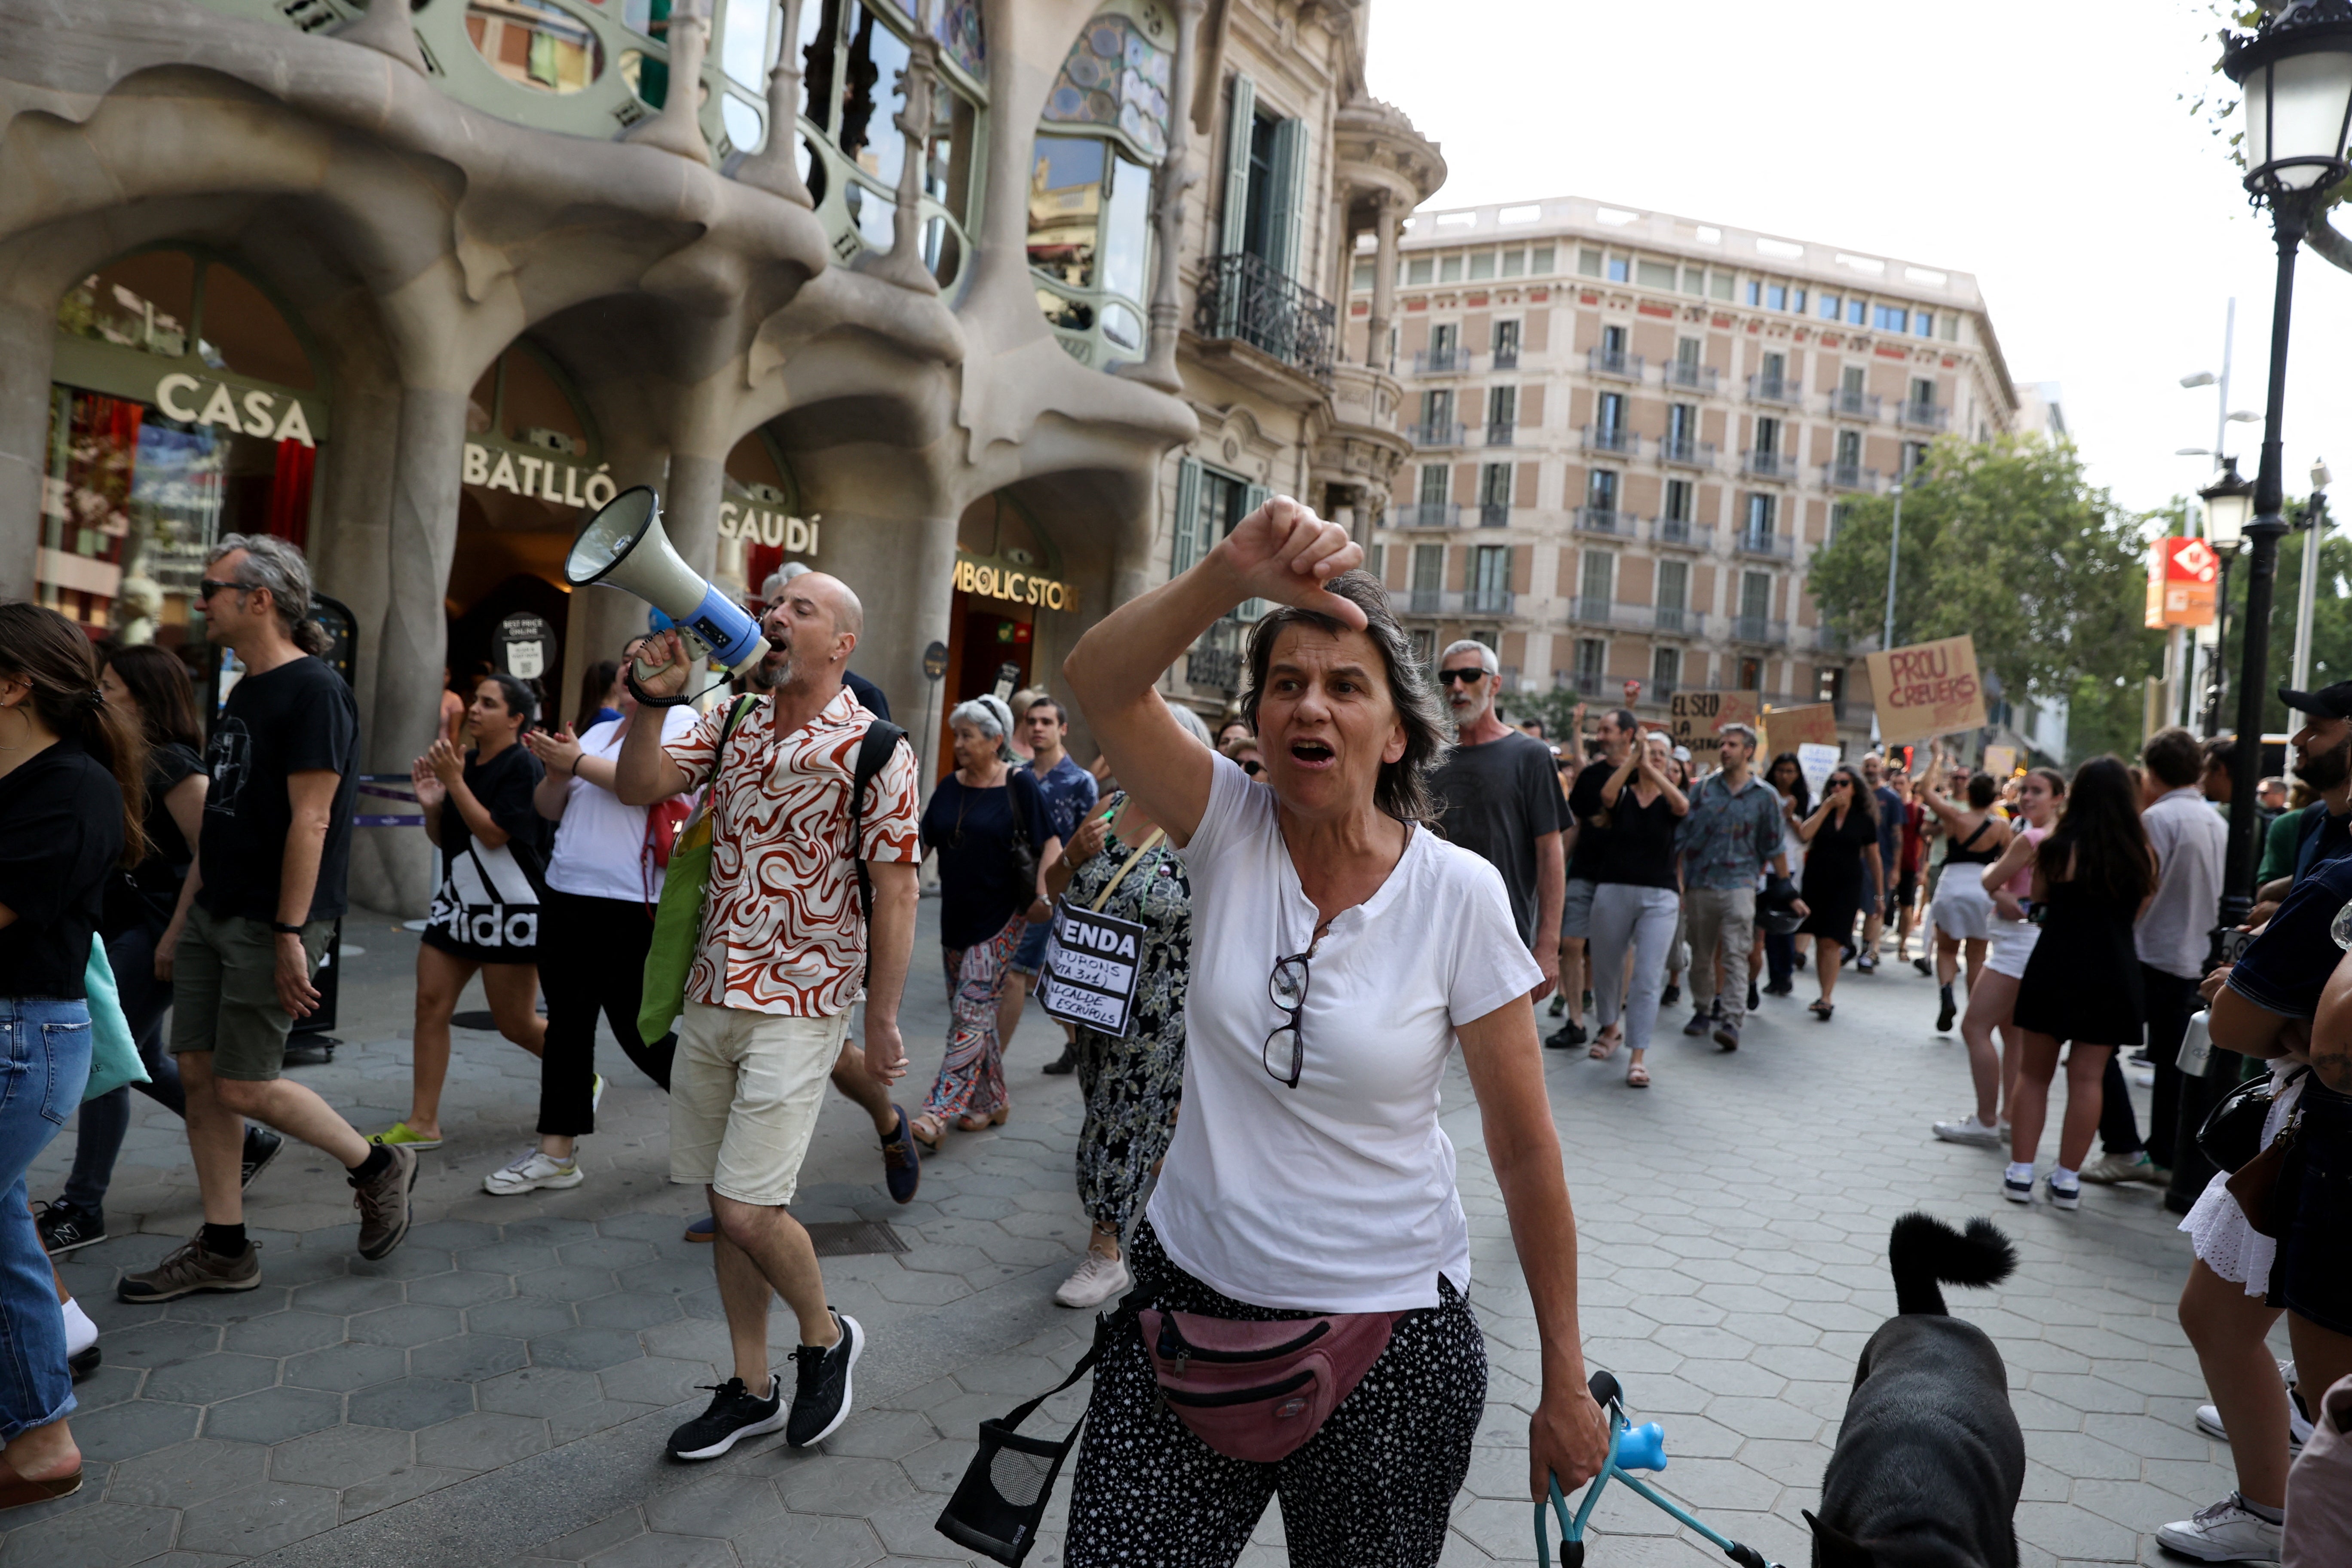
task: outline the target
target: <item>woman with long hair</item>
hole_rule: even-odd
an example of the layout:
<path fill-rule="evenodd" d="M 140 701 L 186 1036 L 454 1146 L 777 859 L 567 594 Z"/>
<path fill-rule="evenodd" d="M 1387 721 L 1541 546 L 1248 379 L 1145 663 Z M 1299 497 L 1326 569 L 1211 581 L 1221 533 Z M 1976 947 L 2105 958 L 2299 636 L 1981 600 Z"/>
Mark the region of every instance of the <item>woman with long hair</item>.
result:
<path fill-rule="evenodd" d="M 1791 875 L 1801 878 L 1806 845 L 1799 828 L 1813 809 L 1811 789 L 1795 752 L 1785 751 L 1775 755 L 1764 778 L 1781 798 L 1784 847 Z M 1754 986 L 1757 966 L 1769 963 L 1769 973 L 1763 994 L 1782 996 L 1792 994 L 1799 937 L 1797 933 L 1767 932 L 1751 958 L 1750 985 Z"/>
<path fill-rule="evenodd" d="M 622 699 L 625 694 L 625 683 L 620 679 L 620 662 L 611 659 L 593 660 L 583 672 L 576 716 L 570 733 L 583 737 L 596 724 L 624 721 L 625 710 Z"/>
<path fill-rule="evenodd" d="M 83 1462 L 66 1419 L 74 1407 L 65 1316 L 27 1199 L 26 1171 L 82 1099 L 91 1065 L 92 1031 L 84 976 L 101 922 L 108 883 L 145 858 L 145 744 L 137 726 L 103 697 L 89 641 L 77 626 L 54 611 L 23 602 L 0 603 L 0 1510 L 52 1500 L 79 1489 Z"/>
<path fill-rule="evenodd" d="M 1992 928 L 1992 903 L 1980 870 L 2000 859 L 2011 834 L 2009 825 L 1995 810 L 1999 791 L 1990 776 L 1979 771 L 1965 777 L 1965 807 L 1952 804 L 1935 784 L 1935 770 L 1924 772 L 1921 799 L 1936 817 L 1948 846 L 1930 914 L 1936 935 L 1936 972 L 1940 992 L 1937 1033 L 1949 1032 L 1958 1009 L 1951 990 L 1964 952 L 1970 994 L 1979 984 Z"/>
<path fill-rule="evenodd" d="M 2035 848 L 2031 889 L 2042 928 L 2019 984 L 2014 1014 L 2021 1038 L 2021 1061 L 2011 1101 L 2011 1162 L 2004 1175 L 2003 1195 L 2019 1204 L 2032 1201 L 2034 1168 L 2062 1046 L 2072 1042 L 2066 1057 L 2067 1099 L 2057 1163 L 2046 1180 L 2047 1201 L 2062 1210 L 2079 1206 L 2079 1170 L 2096 1130 L 2102 1103 L 2101 1080 L 2108 1053 L 2142 1039 L 2146 1010 L 2133 926 L 2157 886 L 2158 866 L 2140 821 L 2138 793 L 2126 764 L 2108 755 L 2085 762 L 2075 773 L 2063 816 Z"/>
<path fill-rule="evenodd" d="M 1967 1010 L 1959 1026 L 1969 1052 L 1978 1104 L 1969 1118 L 1934 1124 L 1934 1135 L 1945 1141 L 1998 1148 L 2019 1065 L 2020 1038 L 2014 1016 L 2018 990 L 2042 930 L 2031 921 L 2032 879 L 2035 855 L 2063 809 L 2067 784 L 2062 773 L 2042 767 L 2019 781 L 2019 820 L 2000 858 L 1984 870 L 1981 879 L 1995 908 L 1989 949 L 1980 975 L 1969 987 Z"/>
<path fill-rule="evenodd" d="M 144 832 L 148 852 L 137 866 L 109 882 L 100 930 L 126 1020 L 149 1078 L 138 1090 L 184 1121 L 186 1101 L 173 1055 L 163 1048 L 162 1023 L 172 1000 L 170 975 L 195 887 L 188 876 L 200 832 L 209 780 L 204 767 L 195 695 L 184 662 L 152 644 L 119 648 L 107 657 L 100 679 L 107 702 L 140 730 L 146 745 Z M 103 1203 L 131 1121 L 130 1085 L 122 1085 L 85 1103 L 80 1110 L 73 1165 L 58 1201 L 40 1205 L 38 1225 L 44 1247 L 53 1258 L 107 1238 Z M 248 1122 L 244 1132 L 242 1181 L 247 1186 L 283 1145 L 278 1133 Z"/>
<path fill-rule="evenodd" d="M 1600 798 L 1611 826 L 1595 869 L 1596 887 L 1588 941 L 1594 985 L 1597 1036 L 1588 1054 L 1601 1060 L 1612 1054 L 1621 1037 L 1630 1046 L 1627 1087 L 1648 1088 L 1651 1080 L 1645 1059 L 1660 1001 L 1680 900 L 1675 837 L 1690 804 L 1664 771 L 1671 752 L 1638 737 L 1601 788 Z"/>
<path fill-rule="evenodd" d="M 1832 995 L 1845 952 L 1857 948 L 1854 928 L 1865 907 L 1883 905 L 1885 880 L 1873 794 L 1852 767 L 1840 765 L 1827 780 L 1822 799 L 1796 829 L 1808 849 L 1801 887 L 1802 901 L 1809 910 L 1800 930 L 1816 939 L 1819 949 L 1815 969 L 1821 994 L 1808 1010 L 1826 1023 L 1833 1014 Z M 1878 903 L 1865 906 L 1865 896 Z"/>

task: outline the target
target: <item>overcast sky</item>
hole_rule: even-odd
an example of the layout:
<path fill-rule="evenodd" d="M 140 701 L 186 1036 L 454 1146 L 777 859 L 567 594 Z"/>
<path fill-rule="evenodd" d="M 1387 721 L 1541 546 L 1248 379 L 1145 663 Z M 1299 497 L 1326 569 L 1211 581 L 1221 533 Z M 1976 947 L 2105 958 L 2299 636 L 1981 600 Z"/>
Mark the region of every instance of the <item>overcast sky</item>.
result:
<path fill-rule="evenodd" d="M 2183 99 L 2230 84 L 2212 73 L 2219 18 L 2191 0 L 1976 0 L 1958 7 L 1813 0 L 1791 6 L 1698 0 L 1651 6 L 1575 0 L 1373 0 L 1369 85 L 1442 145 L 1451 173 L 1433 208 L 1574 194 L 1974 273 L 2016 381 L 2061 383 L 2064 416 L 2095 480 L 2136 510 L 2209 482 L 2209 459 L 2174 456 L 2176 448 L 2212 445 L 2218 407 L 2214 390 L 2181 391 L 2181 375 L 2221 367 L 2225 301 L 2238 297 L 2231 405 L 2260 414 L 2263 405 L 2274 258 L 2267 217 L 2249 209 L 2225 145 Z M 2304 251 L 2298 270 L 2284 431 L 2287 492 L 2306 490 L 2313 458 L 2325 454 L 2352 486 L 2352 383 L 2343 345 L 2352 339 L 2352 276 Z M 2249 479 L 2259 462 L 2260 425 L 2232 425 L 2229 447 Z"/>

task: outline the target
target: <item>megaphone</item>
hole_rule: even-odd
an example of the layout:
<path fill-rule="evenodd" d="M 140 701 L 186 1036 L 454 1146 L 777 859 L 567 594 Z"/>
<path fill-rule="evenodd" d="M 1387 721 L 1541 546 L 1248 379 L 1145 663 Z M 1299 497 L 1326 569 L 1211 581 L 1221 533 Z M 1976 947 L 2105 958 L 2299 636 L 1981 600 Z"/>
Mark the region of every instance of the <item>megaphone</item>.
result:
<path fill-rule="evenodd" d="M 593 514 L 581 531 L 563 564 L 563 575 L 573 586 L 602 583 L 645 599 L 669 618 L 692 658 L 711 660 L 738 675 L 759 661 L 770 651 L 755 620 L 721 588 L 692 571 L 675 552 L 662 529 L 657 497 L 650 487 L 637 486 L 623 491 Z"/>
<path fill-rule="evenodd" d="M 1663 1426 L 1657 1422 L 1649 1422 L 1638 1427 L 1621 1425 L 1615 1434 L 1612 1461 L 1618 1468 L 1659 1471 L 1667 1468 L 1667 1458 L 1664 1451 Z"/>

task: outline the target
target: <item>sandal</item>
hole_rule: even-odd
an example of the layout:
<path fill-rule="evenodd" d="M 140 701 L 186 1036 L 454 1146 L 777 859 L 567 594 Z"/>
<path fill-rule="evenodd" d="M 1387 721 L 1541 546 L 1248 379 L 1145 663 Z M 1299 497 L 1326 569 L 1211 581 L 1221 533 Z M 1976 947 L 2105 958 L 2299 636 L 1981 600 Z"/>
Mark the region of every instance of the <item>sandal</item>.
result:
<path fill-rule="evenodd" d="M 1833 1004 L 1818 1000 L 1809 1005 L 1809 1010 L 1821 1021 L 1830 1021 L 1833 1013 Z"/>
<path fill-rule="evenodd" d="M 1630 1065 L 1626 1075 L 1626 1083 L 1629 1088 L 1644 1089 L 1650 1086 L 1650 1076 L 1645 1064 L 1636 1062 Z"/>
<path fill-rule="evenodd" d="M 1591 1060 L 1605 1060 L 1613 1055 L 1622 1037 L 1612 1030 L 1604 1030 L 1591 1043 L 1588 1054 Z"/>
<path fill-rule="evenodd" d="M 961 1131 L 974 1132 L 1004 1124 L 1009 1116 L 1009 1107 L 999 1107 L 992 1112 L 969 1113 L 958 1119 L 956 1125 Z"/>
<path fill-rule="evenodd" d="M 913 1118 L 909 1125 L 910 1133 L 916 1142 L 931 1153 L 937 1153 L 945 1131 L 944 1124 L 928 1113 Z"/>

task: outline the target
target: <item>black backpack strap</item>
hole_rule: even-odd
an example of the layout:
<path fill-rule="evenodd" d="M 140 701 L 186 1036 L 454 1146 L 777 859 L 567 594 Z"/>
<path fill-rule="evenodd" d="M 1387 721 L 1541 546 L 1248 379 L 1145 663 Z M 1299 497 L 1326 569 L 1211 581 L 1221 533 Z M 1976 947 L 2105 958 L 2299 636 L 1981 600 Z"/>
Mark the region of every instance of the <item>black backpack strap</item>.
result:
<path fill-rule="evenodd" d="M 905 731 L 884 719 L 872 720 L 861 741 L 855 766 L 849 806 L 851 853 L 859 891 L 861 915 L 870 927 L 872 902 L 870 878 L 861 850 L 865 803 L 872 783 L 906 736 Z"/>
<path fill-rule="evenodd" d="M 1115 1334 L 1138 1319 L 1141 1310 L 1150 1305 L 1143 1287 L 1129 1290 L 1112 1312 L 1097 1316 L 1095 1336 L 1091 1346 L 1065 1379 L 1050 1389 L 1010 1411 L 997 1425 L 1009 1430 L 1016 1428 L 1050 1398 L 1076 1384 L 1081 1378 L 1093 1370 Z M 1077 1434 L 1074 1427 L 1070 1439 L 1074 1442 Z"/>

